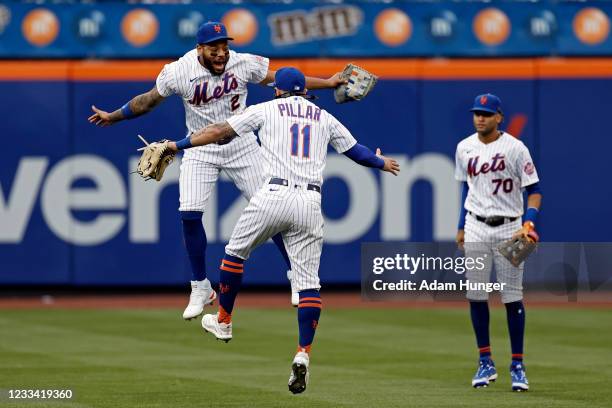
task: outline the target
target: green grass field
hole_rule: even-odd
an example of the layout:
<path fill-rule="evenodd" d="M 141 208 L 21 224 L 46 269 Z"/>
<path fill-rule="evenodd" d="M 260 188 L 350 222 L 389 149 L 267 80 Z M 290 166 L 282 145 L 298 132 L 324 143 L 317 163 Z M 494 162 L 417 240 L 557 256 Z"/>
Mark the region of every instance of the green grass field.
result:
<path fill-rule="evenodd" d="M 581 309 L 528 309 L 526 355 L 531 391 L 519 394 L 511 392 L 508 372 L 509 352 L 504 309 L 492 310 L 492 348 L 501 377 L 490 388 L 476 390 L 469 387 L 477 358 L 467 311 L 454 309 L 324 309 L 311 358 L 311 381 L 306 393 L 295 396 L 289 393 L 286 385 L 296 344 L 295 310 L 288 309 L 237 309 L 234 320 L 234 339 L 227 345 L 202 332 L 199 321 L 183 322 L 178 309 L 132 310 L 0 310 L 0 407 L 347 407 L 609 407 L 612 400 L 612 311 Z M 57 388 L 74 390 L 74 399 L 66 402 L 8 401 L 7 389 Z"/>

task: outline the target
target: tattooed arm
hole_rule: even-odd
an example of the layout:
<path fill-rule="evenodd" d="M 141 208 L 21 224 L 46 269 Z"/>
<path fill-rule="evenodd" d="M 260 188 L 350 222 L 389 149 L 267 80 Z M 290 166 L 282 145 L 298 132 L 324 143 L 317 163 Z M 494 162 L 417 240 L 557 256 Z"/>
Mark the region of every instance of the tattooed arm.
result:
<path fill-rule="evenodd" d="M 92 109 L 95 113 L 88 118 L 89 122 L 98 126 L 109 126 L 127 118 L 131 118 L 145 114 L 149 112 L 163 101 L 164 97 L 158 92 L 157 87 L 153 87 L 151 90 L 135 97 L 131 100 L 122 108 L 116 110 L 110 113 L 99 109 L 92 105 Z M 126 112 L 129 112 L 128 117 L 126 117 Z"/>
<path fill-rule="evenodd" d="M 192 134 L 186 138 L 178 142 L 170 142 L 169 145 L 170 150 L 176 151 L 191 147 L 207 145 L 212 143 L 230 141 L 237 135 L 233 128 L 229 124 L 228 122 L 222 122 L 209 125 L 206 127 Z"/>

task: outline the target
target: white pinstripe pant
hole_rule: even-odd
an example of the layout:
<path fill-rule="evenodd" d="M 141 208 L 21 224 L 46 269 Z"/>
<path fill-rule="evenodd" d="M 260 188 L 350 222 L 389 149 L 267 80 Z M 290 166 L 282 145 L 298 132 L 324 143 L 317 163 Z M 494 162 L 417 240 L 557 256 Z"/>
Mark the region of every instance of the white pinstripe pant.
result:
<path fill-rule="evenodd" d="M 270 184 L 266 182 L 250 201 L 236 224 L 229 242 L 225 249 L 227 254 L 247 260 L 254 249 L 265 242 L 280 231 L 290 260 L 293 273 L 293 287 L 298 291 L 309 289 L 320 289 L 320 284 L 318 272 L 323 241 L 323 218 L 321 210 L 321 193 L 305 189 L 306 185 L 295 188 L 290 181 L 289 186 Z"/>
<path fill-rule="evenodd" d="M 465 230 L 465 249 L 467 257 L 483 257 L 485 266 L 482 270 L 470 269 L 466 270 L 466 277 L 470 282 L 485 283 L 490 282 L 492 268 L 495 267 L 497 282 L 506 284 L 501 292 L 502 303 L 508 303 L 523 300 L 523 264 L 515 268 L 508 260 L 499 253 L 497 246 L 501 243 L 511 238 L 514 233 L 521 228 L 521 218 L 511 222 L 495 227 L 489 226 L 468 213 L 466 217 Z M 479 290 L 467 290 L 466 297 L 470 300 L 483 301 L 488 299 L 488 292 Z"/>
<path fill-rule="evenodd" d="M 213 144 L 206 146 L 187 149 L 181 163 L 179 180 L 180 202 L 179 211 L 205 211 L 208 200 L 221 170 L 225 171 L 228 176 L 248 201 L 264 183 L 264 170 L 265 160 L 254 137 L 250 136 L 244 137 L 237 137 L 231 142 L 225 145 L 219 145 Z"/>

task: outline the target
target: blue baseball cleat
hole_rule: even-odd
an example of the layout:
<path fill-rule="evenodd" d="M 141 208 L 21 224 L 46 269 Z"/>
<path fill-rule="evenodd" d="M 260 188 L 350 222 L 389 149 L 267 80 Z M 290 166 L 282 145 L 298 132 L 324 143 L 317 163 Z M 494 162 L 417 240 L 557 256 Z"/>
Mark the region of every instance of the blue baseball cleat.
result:
<path fill-rule="evenodd" d="M 528 380 L 526 376 L 524 363 L 517 361 L 511 363 L 510 370 L 511 377 L 512 383 L 512 390 L 517 392 L 526 391 L 529 389 L 529 384 Z"/>
<path fill-rule="evenodd" d="M 481 358 L 479 361 L 479 366 L 475 375 L 472 380 L 472 386 L 475 388 L 487 387 L 490 382 L 494 382 L 497 378 L 497 374 L 495 366 L 493 361 L 489 358 Z"/>

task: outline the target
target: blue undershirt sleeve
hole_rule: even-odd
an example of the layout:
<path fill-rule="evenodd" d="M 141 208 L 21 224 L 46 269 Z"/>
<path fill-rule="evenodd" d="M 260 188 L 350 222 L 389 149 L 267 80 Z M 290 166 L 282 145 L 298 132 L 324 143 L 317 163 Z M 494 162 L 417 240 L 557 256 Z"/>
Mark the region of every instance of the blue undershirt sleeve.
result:
<path fill-rule="evenodd" d="M 356 143 L 353 147 L 343 153 L 346 156 L 357 163 L 363 166 L 382 169 L 384 166 L 384 160 L 377 156 L 367 147 Z"/>

